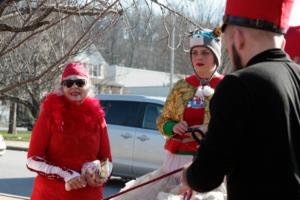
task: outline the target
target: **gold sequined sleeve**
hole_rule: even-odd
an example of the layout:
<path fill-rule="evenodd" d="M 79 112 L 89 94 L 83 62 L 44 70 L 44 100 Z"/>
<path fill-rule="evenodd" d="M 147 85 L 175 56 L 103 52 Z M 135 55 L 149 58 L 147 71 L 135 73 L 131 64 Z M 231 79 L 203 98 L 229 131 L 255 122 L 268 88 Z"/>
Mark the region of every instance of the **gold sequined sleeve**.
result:
<path fill-rule="evenodd" d="M 167 98 L 162 112 L 157 122 L 158 129 L 159 129 L 162 134 L 168 136 L 169 134 L 165 132 L 164 131 L 164 127 L 165 123 L 170 122 L 176 123 L 182 120 L 183 113 L 185 106 L 186 102 L 184 97 L 186 94 L 186 90 L 189 90 L 186 81 L 183 79 L 177 82 L 174 86 Z"/>

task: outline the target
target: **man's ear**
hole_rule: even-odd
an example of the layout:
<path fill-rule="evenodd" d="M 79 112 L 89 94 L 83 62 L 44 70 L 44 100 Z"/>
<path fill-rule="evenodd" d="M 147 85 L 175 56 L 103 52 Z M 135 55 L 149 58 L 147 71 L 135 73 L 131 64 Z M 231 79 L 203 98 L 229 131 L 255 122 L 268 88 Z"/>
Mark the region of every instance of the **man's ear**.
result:
<path fill-rule="evenodd" d="M 287 39 L 283 38 L 281 46 L 282 49 L 285 49 L 286 44 L 286 40 Z"/>
<path fill-rule="evenodd" d="M 238 52 L 242 52 L 244 50 L 245 46 L 245 42 L 246 42 L 245 38 L 245 34 L 242 29 L 237 28 L 236 30 L 235 28 L 235 41 L 236 47 Z"/>

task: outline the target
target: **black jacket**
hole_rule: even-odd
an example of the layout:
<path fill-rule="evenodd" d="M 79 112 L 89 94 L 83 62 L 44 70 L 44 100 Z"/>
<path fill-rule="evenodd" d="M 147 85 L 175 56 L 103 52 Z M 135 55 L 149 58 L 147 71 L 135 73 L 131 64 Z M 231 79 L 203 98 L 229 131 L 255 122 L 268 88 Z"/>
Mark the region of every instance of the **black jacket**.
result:
<path fill-rule="evenodd" d="M 249 61 L 248 67 L 226 76 L 217 87 L 210 105 L 211 113 L 211 119 L 206 137 L 198 151 L 198 155 L 192 165 L 188 168 L 187 173 L 188 184 L 195 190 L 203 192 L 213 189 L 223 182 L 224 176 L 226 176 L 228 195 L 228 200 L 272 200 L 293 200 L 300 199 L 300 187 L 293 174 L 294 170 L 292 163 L 289 139 L 289 134 L 292 138 L 293 150 L 296 154 L 296 160 L 299 166 L 300 164 L 300 66 L 293 63 L 281 49 L 271 49 L 256 56 Z"/>

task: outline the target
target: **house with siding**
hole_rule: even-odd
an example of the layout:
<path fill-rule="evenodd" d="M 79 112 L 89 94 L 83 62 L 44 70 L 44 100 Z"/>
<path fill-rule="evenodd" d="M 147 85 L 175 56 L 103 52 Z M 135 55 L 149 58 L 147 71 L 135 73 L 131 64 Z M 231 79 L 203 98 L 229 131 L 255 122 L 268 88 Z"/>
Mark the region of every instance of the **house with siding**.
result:
<path fill-rule="evenodd" d="M 93 84 L 95 87 L 96 93 L 109 94 L 133 94 L 138 95 L 161 96 L 167 96 L 170 90 L 170 73 L 149 70 L 134 68 L 129 68 L 124 66 L 114 65 L 109 65 L 95 46 L 91 45 L 87 50 L 75 56 L 72 60 L 83 63 L 87 66 L 90 72 L 91 77 Z M 173 81 L 174 83 L 185 76 L 176 74 L 173 77 Z"/>

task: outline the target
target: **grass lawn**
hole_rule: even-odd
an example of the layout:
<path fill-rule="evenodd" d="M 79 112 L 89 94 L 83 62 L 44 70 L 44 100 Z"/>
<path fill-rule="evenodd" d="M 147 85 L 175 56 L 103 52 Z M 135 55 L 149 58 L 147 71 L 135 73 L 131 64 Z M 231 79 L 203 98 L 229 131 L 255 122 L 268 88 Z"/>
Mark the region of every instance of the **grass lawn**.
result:
<path fill-rule="evenodd" d="M 16 141 L 28 141 L 30 140 L 31 132 L 32 131 L 19 131 L 15 134 L 8 134 L 7 131 L 0 131 L 0 133 L 4 138 L 5 140 Z"/>

